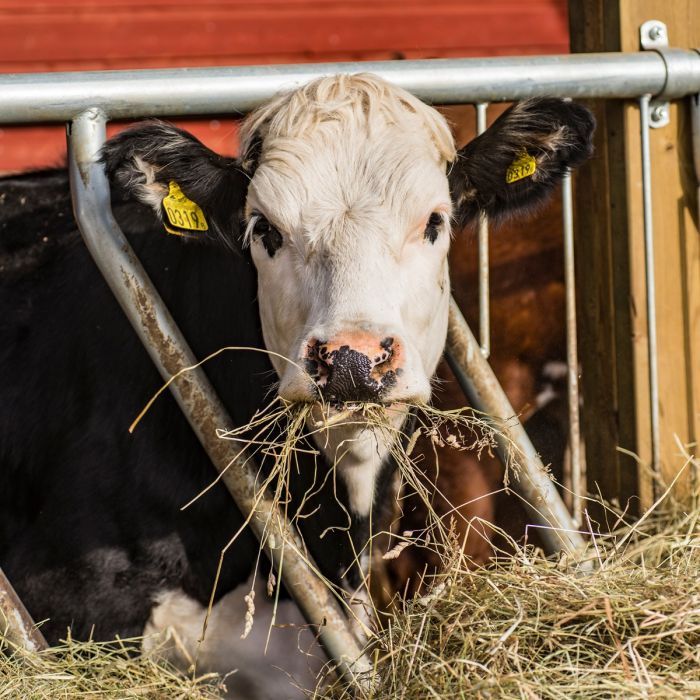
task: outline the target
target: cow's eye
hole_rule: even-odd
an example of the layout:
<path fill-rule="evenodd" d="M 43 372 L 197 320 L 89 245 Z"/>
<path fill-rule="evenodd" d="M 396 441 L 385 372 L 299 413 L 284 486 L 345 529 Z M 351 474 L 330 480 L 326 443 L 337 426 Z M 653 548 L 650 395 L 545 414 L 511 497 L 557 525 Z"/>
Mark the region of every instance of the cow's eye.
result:
<path fill-rule="evenodd" d="M 274 257 L 275 253 L 282 245 L 283 241 L 282 236 L 278 230 L 273 226 L 262 216 L 258 214 L 254 223 L 252 232 L 252 236 L 260 240 L 270 257 Z"/>
<path fill-rule="evenodd" d="M 443 215 L 438 212 L 433 212 L 429 218 L 424 232 L 424 236 L 430 243 L 434 243 L 436 240 L 443 224 Z"/>

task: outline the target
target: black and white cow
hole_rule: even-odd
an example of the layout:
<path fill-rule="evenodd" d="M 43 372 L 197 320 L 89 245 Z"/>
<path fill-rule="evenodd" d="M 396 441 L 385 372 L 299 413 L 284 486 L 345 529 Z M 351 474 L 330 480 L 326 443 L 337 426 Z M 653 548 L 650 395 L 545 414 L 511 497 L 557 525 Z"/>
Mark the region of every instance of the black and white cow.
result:
<path fill-rule="evenodd" d="M 140 124 L 109 141 L 103 156 L 113 187 L 113 211 L 198 357 L 228 345 L 263 347 L 277 354 L 229 353 L 209 362 L 205 368 L 236 423 L 244 425 L 275 389 L 288 400 L 314 402 L 320 395 L 336 407 L 363 400 L 390 404 L 429 401 L 432 378 L 445 342 L 450 285 L 446 265 L 453 221 L 462 226 L 483 211 L 498 219 L 537 205 L 569 169 L 590 155 L 593 119 L 585 108 L 556 99 L 535 99 L 516 104 L 458 154 L 444 117 L 406 92 L 370 75 L 325 77 L 274 99 L 244 121 L 240 159 L 218 156 L 185 132 L 162 122 Z M 183 511 L 182 506 L 212 481 L 212 466 L 172 399 L 164 396 L 132 436 L 126 429 L 161 381 L 80 241 L 73 219 L 65 171 L 52 171 L 5 178 L 0 187 L 0 564 L 51 642 L 71 627 L 74 637 L 127 637 L 174 626 L 193 651 L 222 548 L 243 521 L 224 488 L 217 485 Z M 320 445 L 327 467 L 337 470 L 304 506 L 314 516 L 300 520 L 303 537 L 324 575 L 351 590 L 364 576 L 355 554 L 367 539 L 370 519 L 380 523 L 393 468 L 387 446 L 373 431 L 340 423 Z M 204 663 L 224 671 L 239 667 L 244 697 L 257 697 L 250 668 L 262 649 L 240 639 L 249 577 L 259 555 L 255 538 L 246 530 L 225 557 L 214 610 L 220 634 Z M 163 232 L 163 202 L 172 182 L 201 209 L 209 228 L 188 240 Z M 300 469 L 292 483 L 292 511 L 313 478 Z M 397 426 L 407 416 L 395 410 Z M 268 688 L 269 697 L 285 696 Z"/>

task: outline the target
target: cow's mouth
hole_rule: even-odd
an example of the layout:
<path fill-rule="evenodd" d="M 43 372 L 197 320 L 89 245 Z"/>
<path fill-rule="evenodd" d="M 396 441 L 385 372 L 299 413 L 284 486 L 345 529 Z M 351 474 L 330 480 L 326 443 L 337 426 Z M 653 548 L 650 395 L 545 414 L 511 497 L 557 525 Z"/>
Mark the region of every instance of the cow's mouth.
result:
<path fill-rule="evenodd" d="M 316 429 L 325 429 L 335 426 L 352 424 L 370 426 L 386 421 L 397 415 L 404 416 L 409 408 L 406 403 L 393 401 L 389 402 L 322 402 L 318 401 L 314 405 L 311 415 Z"/>

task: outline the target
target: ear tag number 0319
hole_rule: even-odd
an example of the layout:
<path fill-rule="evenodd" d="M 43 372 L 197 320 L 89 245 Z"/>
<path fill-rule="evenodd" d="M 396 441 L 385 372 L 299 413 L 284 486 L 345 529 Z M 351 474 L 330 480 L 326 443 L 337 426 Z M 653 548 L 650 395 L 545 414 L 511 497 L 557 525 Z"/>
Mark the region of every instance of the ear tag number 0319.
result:
<path fill-rule="evenodd" d="M 506 183 L 511 184 L 531 176 L 536 172 L 537 168 L 535 158 L 527 153 L 524 149 L 518 154 L 514 160 L 506 170 Z"/>
<path fill-rule="evenodd" d="M 209 230 L 208 224 L 200 207 L 183 193 L 177 182 L 169 181 L 169 191 L 162 203 L 164 213 L 167 220 L 164 225 L 167 232 L 175 235 L 186 236 L 188 232 L 201 232 Z"/>

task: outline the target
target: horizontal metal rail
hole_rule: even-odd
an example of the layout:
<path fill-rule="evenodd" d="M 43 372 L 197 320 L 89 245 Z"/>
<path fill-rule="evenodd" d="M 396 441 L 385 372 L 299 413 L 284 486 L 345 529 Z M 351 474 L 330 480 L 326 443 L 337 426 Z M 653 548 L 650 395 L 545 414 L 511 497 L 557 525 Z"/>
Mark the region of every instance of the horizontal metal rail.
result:
<path fill-rule="evenodd" d="M 251 516 L 250 525 L 306 619 L 317 631 L 322 644 L 342 675 L 350 682 L 370 668 L 344 614 L 330 589 L 313 571 L 302 539 L 269 497 L 260 496 L 254 469 L 239 448 L 217 436 L 217 429 L 231 429 L 235 426 L 201 368 L 196 368 L 173 380 L 170 388 L 180 407 L 244 516 Z M 197 360 L 113 216 L 111 209 L 109 184 L 98 155 L 106 137 L 106 117 L 96 108 L 78 116 L 68 128 L 69 170 L 74 211 L 80 231 L 93 258 L 163 378 L 168 381 L 181 370 L 196 364 Z"/>
<path fill-rule="evenodd" d="M 657 52 L 584 54 L 529 57 L 505 57 L 261 66 L 228 67 L 0 75 L 0 123 L 21 123 L 69 121 L 89 108 L 100 108 L 109 120 L 162 116 L 191 116 L 218 113 L 247 112 L 281 91 L 296 87 L 320 76 L 341 73 L 372 72 L 406 89 L 425 101 L 438 104 L 492 102 L 522 99 L 539 95 L 579 98 L 637 98 L 645 94 L 662 94 L 669 99 L 700 92 L 700 55 L 694 50 L 668 49 L 662 54 Z"/>

